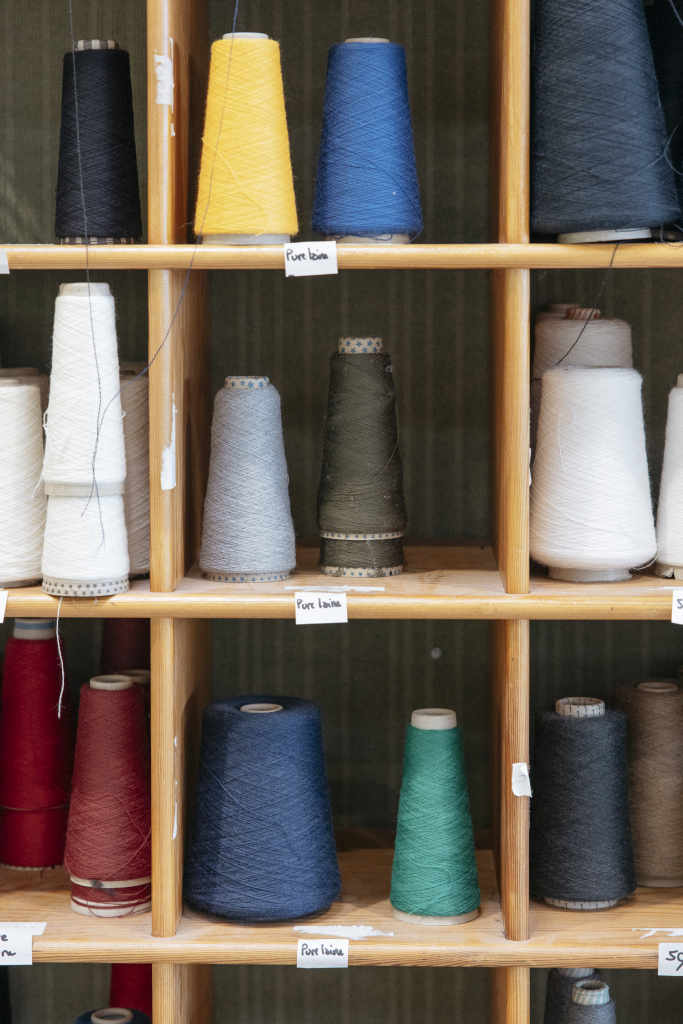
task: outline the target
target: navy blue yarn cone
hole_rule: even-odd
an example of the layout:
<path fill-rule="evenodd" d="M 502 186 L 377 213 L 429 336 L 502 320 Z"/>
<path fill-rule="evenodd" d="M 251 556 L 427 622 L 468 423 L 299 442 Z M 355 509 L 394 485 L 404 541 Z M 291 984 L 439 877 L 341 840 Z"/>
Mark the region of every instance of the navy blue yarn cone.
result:
<path fill-rule="evenodd" d="M 339 894 L 341 886 L 334 839 L 322 739 L 320 710 L 314 703 L 297 698 L 256 695 L 230 698 L 210 704 L 204 709 L 195 818 L 185 869 L 184 896 L 190 907 L 230 919 L 255 922 L 288 919 L 326 910 Z M 279 704 L 283 710 L 269 713 L 252 713 L 239 710 L 247 704 Z"/>
<path fill-rule="evenodd" d="M 668 159 L 674 170 L 679 202 L 683 205 L 683 0 L 655 0 L 645 6 L 645 10 L 665 121 L 668 144 Z"/>
<path fill-rule="evenodd" d="M 354 42 L 334 45 L 329 49 L 327 79 L 312 225 L 314 230 L 324 235 L 357 235 L 375 237 L 391 234 L 419 235 L 423 225 L 414 151 L 407 81 L 405 50 L 399 44 Z"/>
<path fill-rule="evenodd" d="M 77 1018 L 74 1024 L 91 1024 L 91 1014 L 94 1013 L 106 1014 L 106 1009 L 95 1009 L 82 1014 Z M 150 1018 L 144 1013 L 136 1009 L 129 1010 L 134 1015 L 131 1024 L 151 1024 Z M 115 1024 L 115 1019 L 112 1014 L 112 1024 Z"/>

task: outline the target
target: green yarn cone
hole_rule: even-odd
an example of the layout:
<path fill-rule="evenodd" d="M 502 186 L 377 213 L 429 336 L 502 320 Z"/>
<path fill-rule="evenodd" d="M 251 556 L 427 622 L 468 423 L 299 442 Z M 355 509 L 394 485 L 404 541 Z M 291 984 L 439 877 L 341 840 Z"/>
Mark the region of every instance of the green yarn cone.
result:
<path fill-rule="evenodd" d="M 422 730 L 409 725 L 407 731 L 390 901 L 394 908 L 408 914 L 445 917 L 469 913 L 479 906 L 480 898 L 461 733 L 459 727 L 445 730 Z"/>

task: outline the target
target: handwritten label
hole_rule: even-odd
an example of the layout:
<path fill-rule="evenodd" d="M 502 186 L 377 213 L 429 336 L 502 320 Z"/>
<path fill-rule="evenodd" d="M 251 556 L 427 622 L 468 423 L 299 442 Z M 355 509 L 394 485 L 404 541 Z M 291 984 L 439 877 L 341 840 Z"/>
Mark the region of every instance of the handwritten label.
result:
<path fill-rule="evenodd" d="M 285 266 L 286 276 L 312 276 L 334 274 L 338 274 L 336 242 L 301 242 L 284 244 Z"/>
<path fill-rule="evenodd" d="M 4 618 L 5 614 L 9 591 L 7 590 L 0 590 L 0 623 L 4 622 Z"/>
<path fill-rule="evenodd" d="M 20 925 L 0 925 L 0 964 L 11 965 L 32 965 L 32 944 L 33 928 Z"/>
<path fill-rule="evenodd" d="M 512 764 L 512 790 L 514 795 L 522 797 L 523 796 L 531 797 L 532 793 L 531 790 L 528 767 L 525 762 Z"/>
<path fill-rule="evenodd" d="M 683 944 L 679 943 L 659 943 L 658 975 L 683 977 Z"/>
<path fill-rule="evenodd" d="M 315 940 L 308 939 L 297 941 L 297 968 L 348 968 L 348 960 L 349 939 L 339 938 Z"/>
<path fill-rule="evenodd" d="M 7 252 L 4 250 L 0 250 L 0 274 L 4 274 L 9 275 L 10 272 Z"/>
<path fill-rule="evenodd" d="M 319 593 L 295 592 L 296 624 L 348 623 L 347 602 L 347 595 L 343 593 Z"/>
<path fill-rule="evenodd" d="M 672 609 L 671 622 L 683 625 L 683 588 L 674 588 L 672 596 Z"/>

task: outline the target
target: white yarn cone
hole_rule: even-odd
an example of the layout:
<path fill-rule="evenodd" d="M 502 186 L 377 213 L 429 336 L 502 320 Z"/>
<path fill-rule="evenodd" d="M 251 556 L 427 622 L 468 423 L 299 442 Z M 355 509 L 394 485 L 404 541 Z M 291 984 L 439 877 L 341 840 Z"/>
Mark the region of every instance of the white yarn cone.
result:
<path fill-rule="evenodd" d="M 209 478 L 204 510 L 204 526 L 199 565 L 207 578 L 229 582 L 262 582 L 286 578 L 296 563 L 295 540 L 289 501 L 287 468 L 283 443 L 279 394 L 266 377 L 227 377 L 225 386 L 215 397 Z"/>
<path fill-rule="evenodd" d="M 127 474 L 123 498 L 130 562 L 130 572 L 132 576 L 149 574 L 150 568 L 150 503 L 149 480 L 149 381 L 148 374 L 137 378 L 132 372 L 121 376 L 121 399 L 124 415 L 123 423 Z"/>
<path fill-rule="evenodd" d="M 128 576 L 129 563 L 122 495 L 92 497 L 54 496 L 50 495 L 48 502 L 42 562 L 43 591 L 59 596 L 98 596 L 126 592 L 129 588 Z"/>
<path fill-rule="evenodd" d="M 10 368 L 0 369 L 0 379 L 5 378 L 9 378 L 16 379 L 25 384 L 34 384 L 38 386 L 40 391 L 41 411 L 41 417 L 47 408 L 49 392 L 49 378 L 46 374 L 41 374 L 37 368 L 31 367 L 19 367 L 15 368 Z"/>
<path fill-rule="evenodd" d="M 0 379 L 0 587 L 25 586 L 39 582 L 41 575 L 41 558 L 46 510 L 46 498 L 39 482 L 43 456 L 42 429 L 39 390 L 37 386 L 25 385 L 15 379 Z"/>
<path fill-rule="evenodd" d="M 550 577 L 575 581 L 605 581 L 629 578 L 629 568 L 650 564 L 657 551 L 650 495 L 641 397 L 642 377 L 633 369 L 560 367 L 545 372 L 530 504 L 530 553 L 534 559 L 550 567 Z"/>
<path fill-rule="evenodd" d="M 657 540 L 659 547 L 658 561 L 655 571 L 658 575 L 683 579 L 683 375 L 679 375 L 677 385 L 669 393 L 666 435 L 657 517 Z"/>
<path fill-rule="evenodd" d="M 52 369 L 46 431 L 46 447 L 43 471 L 46 494 L 89 496 L 96 491 L 101 496 L 123 492 L 126 469 L 121 406 L 114 301 L 107 283 L 62 284 L 55 306 Z"/>

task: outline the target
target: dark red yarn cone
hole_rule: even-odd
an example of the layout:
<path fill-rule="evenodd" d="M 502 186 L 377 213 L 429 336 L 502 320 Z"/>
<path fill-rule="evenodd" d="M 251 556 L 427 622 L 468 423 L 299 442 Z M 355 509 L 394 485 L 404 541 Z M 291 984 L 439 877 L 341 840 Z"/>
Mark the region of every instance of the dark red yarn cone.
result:
<path fill-rule="evenodd" d="M 68 688 L 64 688 L 61 715 L 58 719 L 58 703 L 62 682 L 57 639 L 28 640 L 11 637 L 6 643 L 0 714 L 0 863 L 19 867 L 44 868 L 63 863 L 73 758 L 73 726 L 70 712 Z"/>
<path fill-rule="evenodd" d="M 71 801 L 64 864 L 71 875 L 84 880 L 127 881 L 148 877 L 151 871 L 151 816 L 149 743 L 143 696 L 138 686 L 113 691 L 94 689 L 89 684 L 82 686 Z"/>
<path fill-rule="evenodd" d="M 152 1020 L 152 964 L 127 963 L 125 964 L 112 964 L 110 996 L 109 1006 L 140 1010 Z"/>
<path fill-rule="evenodd" d="M 104 620 L 102 636 L 100 672 L 102 675 L 119 673 L 130 668 L 150 669 L 150 619 L 125 619 L 113 618 Z"/>

